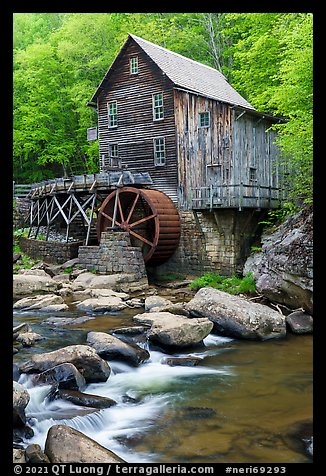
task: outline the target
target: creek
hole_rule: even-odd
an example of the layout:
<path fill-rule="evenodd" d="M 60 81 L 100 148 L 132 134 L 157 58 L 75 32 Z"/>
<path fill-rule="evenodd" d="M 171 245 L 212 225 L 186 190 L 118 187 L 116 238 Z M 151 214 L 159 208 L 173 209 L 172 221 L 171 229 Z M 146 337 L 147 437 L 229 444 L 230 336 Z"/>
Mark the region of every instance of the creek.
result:
<path fill-rule="evenodd" d="M 18 381 L 28 389 L 31 399 L 25 411 L 35 436 L 24 441 L 25 445 L 37 443 L 44 447 L 48 429 L 55 424 L 64 424 L 79 430 L 115 453 L 129 463 L 232 463 L 298 463 L 312 462 L 305 448 L 305 439 L 312 435 L 312 335 L 289 335 L 284 339 L 261 342 L 240 340 L 210 334 L 204 341 L 204 345 L 182 352 L 176 352 L 173 356 L 196 356 L 202 358 L 200 364 L 194 367 L 164 365 L 161 361 L 169 354 L 141 339 L 136 342 L 150 351 L 150 360 L 135 368 L 121 362 L 111 361 L 112 373 L 106 383 L 88 384 L 84 392 L 108 397 L 118 401 L 116 406 L 96 411 L 60 400 L 49 401 L 46 397 L 50 386 L 32 386 L 30 375 L 22 374 Z M 141 309 L 135 309 L 114 314 L 100 315 L 82 324 L 59 327 L 44 323 L 50 315 L 39 313 L 14 312 L 14 326 L 25 322 L 47 339 L 30 348 L 24 348 L 14 356 L 14 362 L 19 363 L 27 360 L 34 353 L 48 352 L 68 345 L 85 343 L 87 333 L 91 331 L 108 332 L 118 328 L 134 326 L 132 318 Z M 58 314 L 57 317 L 80 317 L 81 313 L 73 311 Z"/>

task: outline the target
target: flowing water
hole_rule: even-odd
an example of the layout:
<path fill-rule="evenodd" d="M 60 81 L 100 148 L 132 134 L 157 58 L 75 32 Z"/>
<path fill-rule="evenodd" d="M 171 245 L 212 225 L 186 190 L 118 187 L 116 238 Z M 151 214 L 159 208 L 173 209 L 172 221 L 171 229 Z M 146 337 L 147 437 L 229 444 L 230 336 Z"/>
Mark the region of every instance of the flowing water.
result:
<path fill-rule="evenodd" d="M 107 409 L 96 411 L 60 400 L 50 402 L 47 397 L 50 387 L 40 386 L 33 387 L 30 375 L 22 374 L 19 381 L 27 388 L 31 397 L 26 412 L 35 435 L 30 439 L 25 440 L 25 444 L 37 443 L 44 447 L 48 429 L 55 424 L 64 424 L 77 429 L 111 450 L 130 463 L 155 463 L 159 462 L 182 463 L 188 462 L 201 463 L 275 463 L 312 462 L 305 448 L 304 439 L 312 434 L 312 335 L 296 336 L 289 334 L 285 339 L 260 342 L 236 340 L 211 334 L 204 341 L 204 346 L 185 352 L 177 352 L 174 356 L 196 356 L 202 359 L 199 365 L 192 367 L 179 366 L 171 367 L 160 362 L 167 355 L 164 351 L 143 341 L 138 344 L 150 350 L 150 360 L 136 368 L 121 362 L 109 362 L 113 372 L 107 382 L 88 385 L 83 392 L 112 398 L 117 401 L 117 405 Z M 63 327 L 53 327 L 43 322 L 49 315 L 14 312 L 14 326 L 25 321 L 47 339 L 28 349 L 23 349 L 13 357 L 16 363 L 27 360 L 33 353 L 48 352 L 68 345 L 85 343 L 87 332 L 92 330 L 107 332 L 111 330 L 134 325 L 131 317 L 141 310 L 99 316 L 82 324 Z M 65 317 L 77 317 L 80 313 L 60 313 Z"/>

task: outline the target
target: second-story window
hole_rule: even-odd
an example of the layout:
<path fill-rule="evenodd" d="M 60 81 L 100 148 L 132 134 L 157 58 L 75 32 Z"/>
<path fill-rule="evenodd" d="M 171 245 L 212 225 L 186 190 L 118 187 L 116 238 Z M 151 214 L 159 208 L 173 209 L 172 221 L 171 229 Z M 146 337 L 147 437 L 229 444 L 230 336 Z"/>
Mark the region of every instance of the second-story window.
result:
<path fill-rule="evenodd" d="M 130 60 L 130 74 L 138 74 L 138 58 L 137 56 L 135 57 L 131 57 Z"/>
<path fill-rule="evenodd" d="M 110 128 L 117 127 L 118 123 L 118 118 L 117 114 L 118 110 L 117 101 L 112 101 L 107 104 L 108 109 L 108 127 Z"/>
<path fill-rule="evenodd" d="M 210 113 L 207 111 L 199 113 L 199 127 L 209 127 L 210 125 Z"/>
<path fill-rule="evenodd" d="M 163 138 L 158 138 L 154 139 L 154 165 L 157 166 L 161 166 L 165 165 L 165 139 Z"/>
<path fill-rule="evenodd" d="M 164 118 L 163 99 L 163 93 L 156 93 L 158 94 L 153 94 L 152 98 L 153 104 L 153 120 L 160 120 Z"/>

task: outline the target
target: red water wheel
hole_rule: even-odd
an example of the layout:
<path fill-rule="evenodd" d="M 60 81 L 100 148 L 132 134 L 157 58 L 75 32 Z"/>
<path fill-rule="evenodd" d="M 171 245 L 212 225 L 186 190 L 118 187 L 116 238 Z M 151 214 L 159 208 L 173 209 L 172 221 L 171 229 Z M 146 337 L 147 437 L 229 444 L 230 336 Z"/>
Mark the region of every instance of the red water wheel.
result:
<path fill-rule="evenodd" d="M 169 197 L 162 192 L 156 190 L 140 189 L 129 187 L 124 187 L 114 190 L 104 201 L 99 210 L 97 225 L 97 233 L 98 239 L 100 242 L 101 232 L 109 230 L 122 230 L 129 233 L 132 246 L 136 246 L 141 247 L 145 263 L 152 265 L 158 265 L 166 261 L 174 252 L 178 246 L 180 235 L 180 219 L 177 209 Z"/>

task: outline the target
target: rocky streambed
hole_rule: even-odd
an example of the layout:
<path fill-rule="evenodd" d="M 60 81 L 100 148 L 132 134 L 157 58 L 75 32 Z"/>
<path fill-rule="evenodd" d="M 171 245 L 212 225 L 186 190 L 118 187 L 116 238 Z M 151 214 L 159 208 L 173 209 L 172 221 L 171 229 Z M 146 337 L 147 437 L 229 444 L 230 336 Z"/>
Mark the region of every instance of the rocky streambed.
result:
<path fill-rule="evenodd" d="M 43 269 L 36 269 L 14 277 L 15 300 L 14 305 L 14 460 L 36 462 L 228 462 L 311 462 L 312 432 L 312 360 L 311 317 L 301 311 L 285 316 L 269 307 L 209 288 L 202 289 L 195 295 L 186 287 L 163 293 L 159 288 L 148 287 L 146 282 L 137 282 L 123 275 L 99 276 L 78 269 L 67 275 L 62 269 L 43 265 Z"/>

